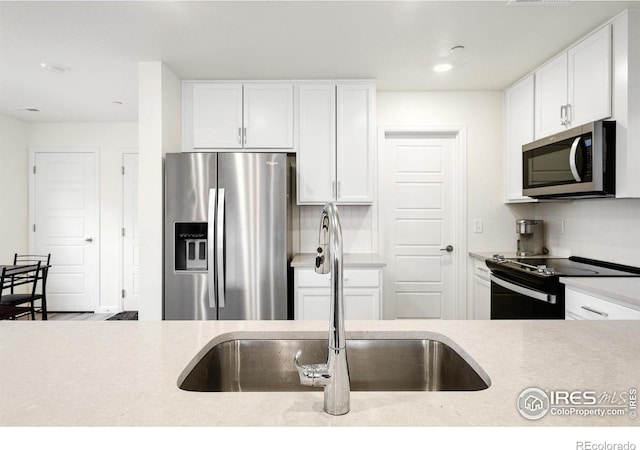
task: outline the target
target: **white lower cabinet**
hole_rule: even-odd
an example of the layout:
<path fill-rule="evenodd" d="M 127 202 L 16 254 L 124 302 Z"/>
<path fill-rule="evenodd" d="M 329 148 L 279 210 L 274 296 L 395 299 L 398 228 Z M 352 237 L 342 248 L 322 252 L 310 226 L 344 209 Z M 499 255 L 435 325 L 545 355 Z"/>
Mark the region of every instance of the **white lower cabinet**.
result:
<path fill-rule="evenodd" d="M 473 290 L 474 300 L 474 319 L 479 320 L 490 320 L 491 306 L 491 293 L 490 272 L 484 261 L 474 260 L 474 286 Z"/>
<path fill-rule="evenodd" d="M 379 269 L 344 269 L 344 288 L 345 320 L 376 320 L 381 318 L 381 275 Z M 295 320 L 328 320 L 330 313 L 331 283 L 331 274 L 322 275 L 318 274 L 311 268 L 295 268 Z"/>
<path fill-rule="evenodd" d="M 565 314 L 566 320 L 640 320 L 640 310 L 618 304 L 614 300 L 602 295 L 587 292 L 567 286 L 565 290 Z"/>

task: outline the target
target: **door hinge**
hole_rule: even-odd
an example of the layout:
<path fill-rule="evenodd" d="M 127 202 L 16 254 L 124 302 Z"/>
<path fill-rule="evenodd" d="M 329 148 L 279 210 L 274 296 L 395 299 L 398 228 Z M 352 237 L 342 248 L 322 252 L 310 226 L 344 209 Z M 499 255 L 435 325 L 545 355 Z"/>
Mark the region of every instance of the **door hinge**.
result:
<path fill-rule="evenodd" d="M 122 165 L 121 170 L 122 175 L 125 175 L 125 167 L 123 166 Z"/>
<path fill-rule="evenodd" d="M 34 164 L 33 169 L 33 173 L 35 176 L 36 172 L 36 167 Z"/>
<path fill-rule="evenodd" d="M 122 236 L 125 237 L 125 228 L 122 228 Z"/>
<path fill-rule="evenodd" d="M 122 289 L 121 294 L 122 298 L 125 298 L 125 291 L 126 290 Z"/>
<path fill-rule="evenodd" d="M 37 225 L 33 224 L 33 232 L 36 232 L 36 226 Z"/>

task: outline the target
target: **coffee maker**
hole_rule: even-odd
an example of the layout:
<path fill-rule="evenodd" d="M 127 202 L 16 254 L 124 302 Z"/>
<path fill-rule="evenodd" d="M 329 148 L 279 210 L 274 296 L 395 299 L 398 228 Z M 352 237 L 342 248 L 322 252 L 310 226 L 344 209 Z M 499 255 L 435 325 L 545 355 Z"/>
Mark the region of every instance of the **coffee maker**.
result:
<path fill-rule="evenodd" d="M 543 220 L 520 219 L 516 221 L 516 231 L 518 235 L 517 246 L 517 256 L 526 256 L 543 254 L 544 245 L 543 232 Z"/>

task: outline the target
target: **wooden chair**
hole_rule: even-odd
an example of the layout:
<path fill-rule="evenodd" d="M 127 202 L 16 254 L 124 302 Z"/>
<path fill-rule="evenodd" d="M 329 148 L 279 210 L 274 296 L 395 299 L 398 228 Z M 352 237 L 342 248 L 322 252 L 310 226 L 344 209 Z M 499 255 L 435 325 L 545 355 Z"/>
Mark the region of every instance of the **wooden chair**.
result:
<path fill-rule="evenodd" d="M 39 278 L 40 262 L 35 263 L 37 264 L 3 267 L 0 273 L 0 306 L 11 307 L 15 308 L 28 303 L 30 306 L 31 319 L 35 321 L 35 299 L 37 282 Z M 19 286 L 24 286 L 25 293 L 17 293 L 15 288 Z"/>
<path fill-rule="evenodd" d="M 46 295 L 47 277 L 51 259 L 51 254 L 43 255 L 22 255 L 15 253 L 13 265 L 27 265 L 40 263 L 41 269 L 38 273 L 38 279 L 40 283 L 39 292 L 37 290 L 34 296 L 34 301 L 40 300 L 41 310 L 43 316 L 43 320 L 47 320 L 46 301 Z"/>

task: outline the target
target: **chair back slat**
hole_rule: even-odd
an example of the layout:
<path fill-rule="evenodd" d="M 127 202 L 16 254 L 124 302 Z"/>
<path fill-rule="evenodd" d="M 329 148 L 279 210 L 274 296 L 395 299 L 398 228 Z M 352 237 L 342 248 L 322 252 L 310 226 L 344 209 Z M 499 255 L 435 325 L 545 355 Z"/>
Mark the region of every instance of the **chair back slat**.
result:
<path fill-rule="evenodd" d="M 51 260 L 51 253 L 44 255 L 40 255 L 22 254 L 14 253 L 14 265 L 35 264 L 39 262 L 41 266 L 48 266 L 42 270 L 43 271 L 38 272 L 38 279 L 46 281 Z"/>
<path fill-rule="evenodd" d="M 21 285 L 27 285 L 32 283 L 31 292 L 32 298 L 35 294 L 41 263 L 37 262 L 36 264 L 28 265 L 23 265 L 3 267 L 0 276 L 0 300 L 5 289 L 10 289 L 12 295 L 13 294 L 14 288 Z"/>

